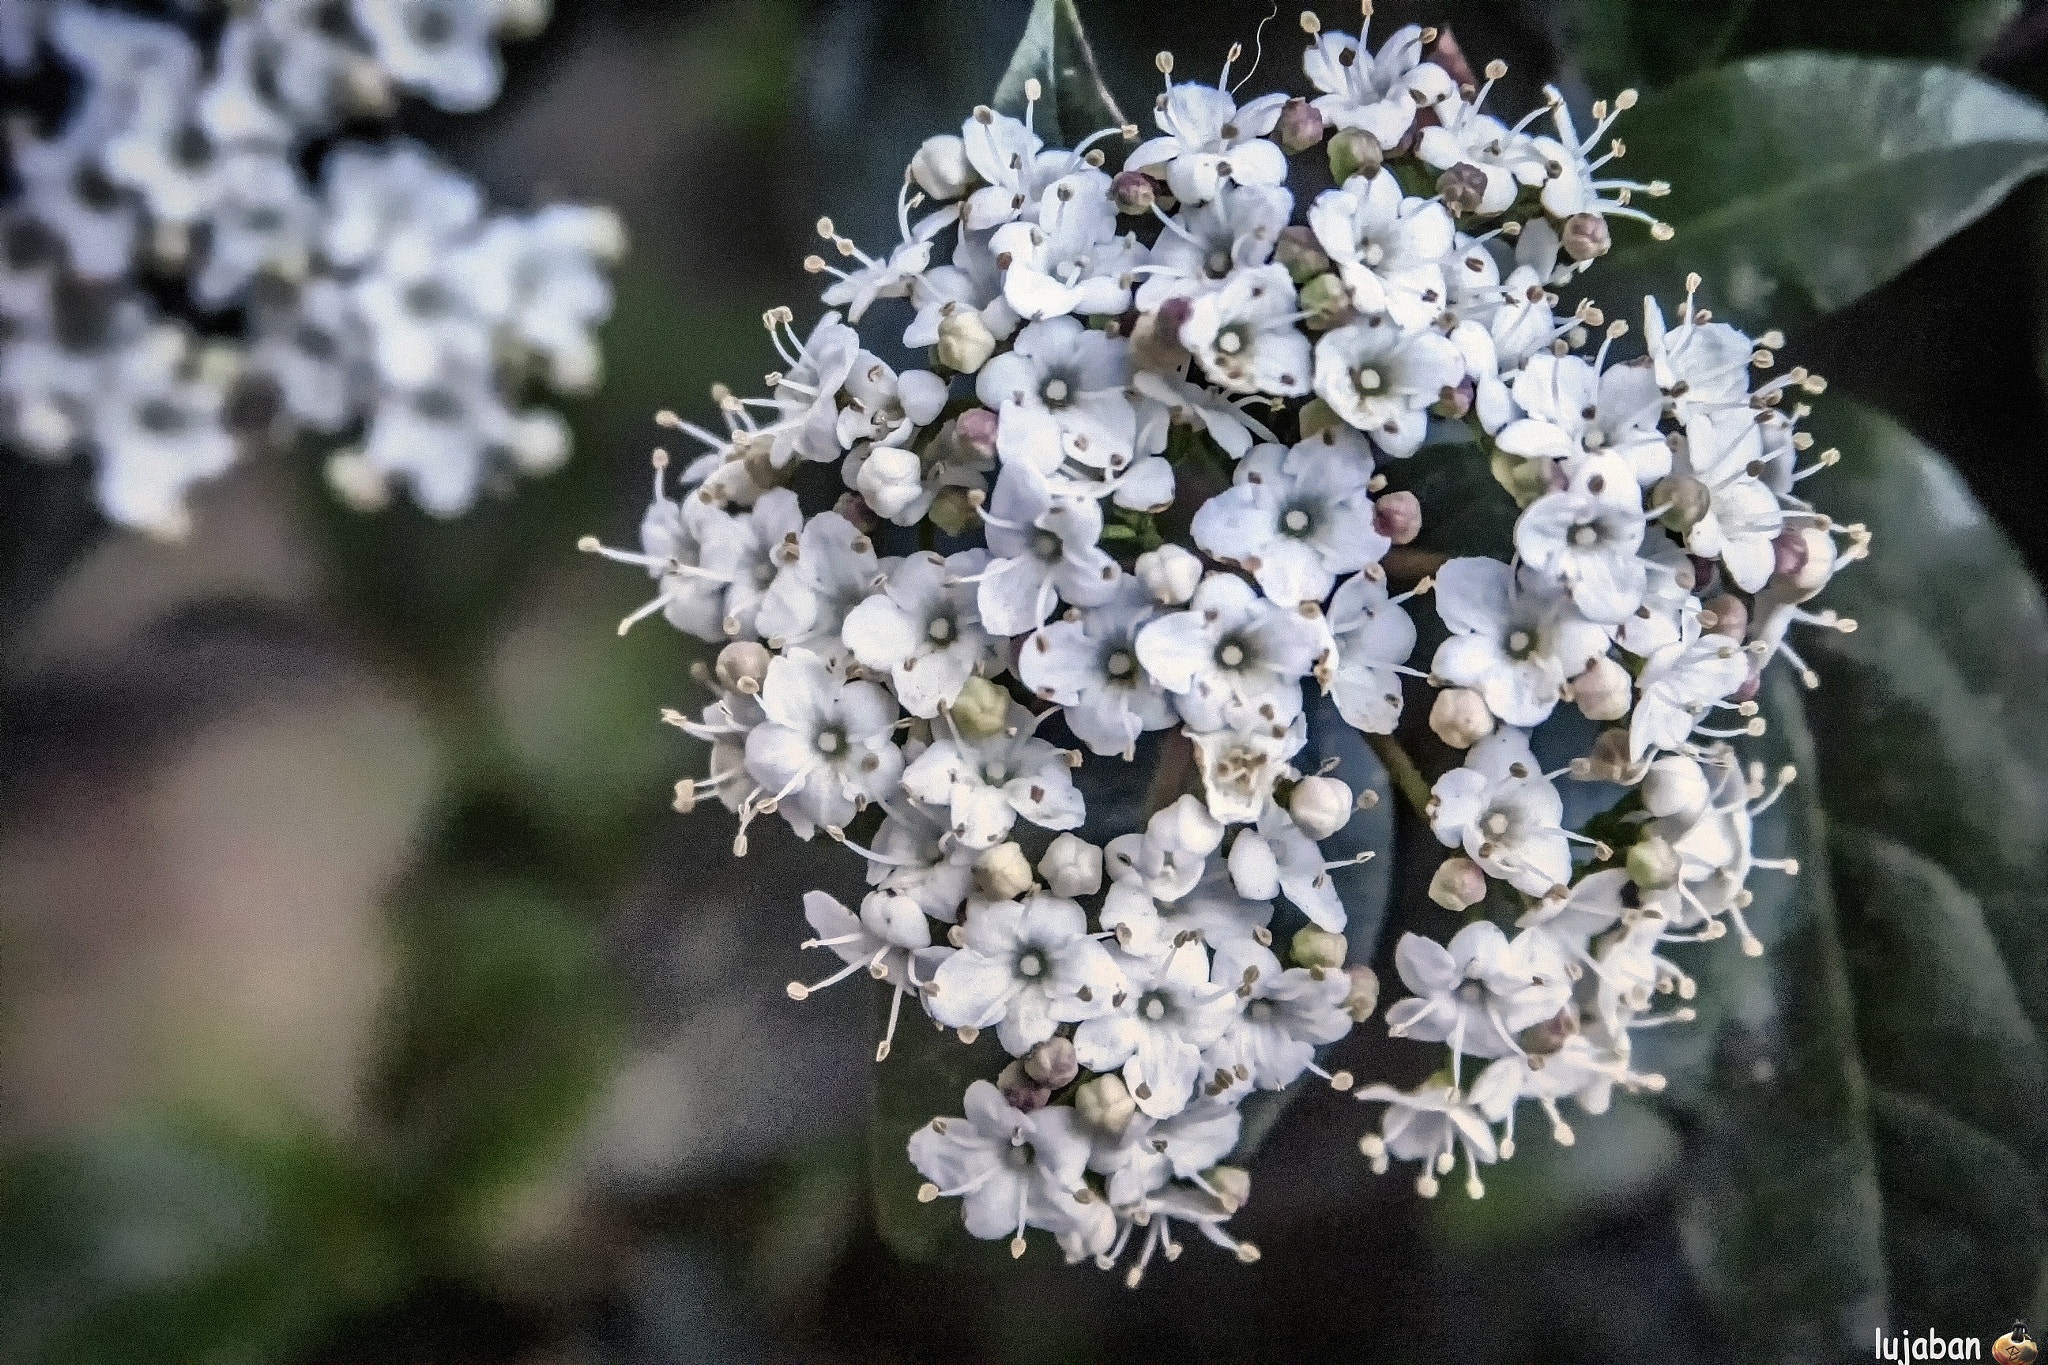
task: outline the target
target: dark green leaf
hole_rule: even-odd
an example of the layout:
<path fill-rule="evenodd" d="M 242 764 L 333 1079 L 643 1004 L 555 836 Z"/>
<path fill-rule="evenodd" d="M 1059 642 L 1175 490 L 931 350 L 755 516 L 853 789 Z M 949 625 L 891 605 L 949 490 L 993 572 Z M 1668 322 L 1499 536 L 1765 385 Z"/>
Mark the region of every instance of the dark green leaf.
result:
<path fill-rule="evenodd" d="M 1628 87 L 1657 88 L 1713 65 L 1771 52 L 1803 49 L 1973 64 L 2017 8 L 2007 0 L 1814 0 L 1801 4 L 1758 3 L 1754 0 L 1568 0 L 1562 9 L 1566 40 L 1594 91 L 1607 95 Z"/>
<path fill-rule="evenodd" d="M 1669 199 L 1639 202 L 1676 226 L 1676 240 L 1663 244 L 1617 223 L 1619 246 L 1587 278 L 1613 312 L 1630 316 L 1646 288 L 1672 299 L 1686 271 L 1702 273 L 1712 308 L 1739 323 L 1791 326 L 1813 312 L 1835 310 L 1877 287 L 1996 205 L 2014 186 L 2048 166 L 2048 112 L 2005 87 L 1970 72 L 1915 62 L 1798 53 L 1760 58 L 1702 74 L 1646 99 L 1623 120 L 1630 173 L 1672 182 Z"/>
<path fill-rule="evenodd" d="M 1745 750 L 1768 764 L 1795 762 L 1803 777 L 1758 828 L 1759 853 L 1789 853 L 1803 864 L 1797 880 L 1759 870 L 1750 921 L 1771 951 L 1759 961 L 1718 946 L 1692 951 L 1703 1019 L 1692 1029 L 1660 1031 L 1645 1059 L 1672 1077 L 1666 1101 L 1687 1133 L 1685 1230 L 1694 1262 L 1737 1333 L 1776 1354 L 1823 1355 L 1861 1347 L 1876 1322 L 1916 1327 L 2004 1321 L 2027 1310 L 2048 1268 L 2048 1060 L 2041 1043 L 2048 1006 L 2040 966 L 2048 960 L 2048 706 L 2038 682 L 2048 668 L 2048 613 L 2015 554 L 1944 462 L 1886 419 L 1830 400 L 1813 421 L 1846 458 L 1811 490 L 1841 521 L 1864 521 L 1874 533 L 1873 558 L 1842 571 L 1820 602 L 1860 622 L 1853 635 L 1807 629 L 1794 639 L 1821 676 L 1821 689 L 1803 700 L 1780 665 L 1765 694 L 1771 733 Z"/>
<path fill-rule="evenodd" d="M 1036 0 L 1022 39 L 997 88 L 993 103 L 999 111 L 1021 117 L 1026 105 L 1026 81 L 1036 79 L 1042 87 L 1033 127 L 1051 146 L 1069 145 L 1101 129 L 1122 126 L 1126 121 L 1103 82 L 1073 0 Z"/>

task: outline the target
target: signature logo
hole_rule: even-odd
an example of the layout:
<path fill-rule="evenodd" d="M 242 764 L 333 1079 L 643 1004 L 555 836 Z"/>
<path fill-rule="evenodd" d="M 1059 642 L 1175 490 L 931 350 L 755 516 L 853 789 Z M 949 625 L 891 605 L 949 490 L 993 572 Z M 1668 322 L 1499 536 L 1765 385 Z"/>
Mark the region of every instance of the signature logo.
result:
<path fill-rule="evenodd" d="M 2010 1332 L 1996 1341 L 1992 1347 L 1992 1358 L 1999 1365 L 2033 1365 L 2039 1358 L 2040 1352 L 2038 1343 L 2029 1333 L 2024 1321 L 2015 1322 Z"/>

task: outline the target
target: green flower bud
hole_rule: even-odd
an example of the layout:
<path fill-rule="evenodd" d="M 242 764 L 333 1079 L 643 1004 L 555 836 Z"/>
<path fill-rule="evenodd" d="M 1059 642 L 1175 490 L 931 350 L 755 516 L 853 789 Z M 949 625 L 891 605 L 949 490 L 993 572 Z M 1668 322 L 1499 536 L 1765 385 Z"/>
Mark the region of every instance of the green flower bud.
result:
<path fill-rule="evenodd" d="M 968 739 L 986 738 L 1000 732 L 1007 723 L 1011 698 L 1003 688 L 984 677 L 970 677 L 952 703 L 950 713 L 954 726 Z"/>
<path fill-rule="evenodd" d="M 1291 948 L 1293 961 L 1299 966 L 1313 968 L 1334 968 L 1343 966 L 1349 945 L 1343 935 L 1310 925 L 1302 928 L 1293 936 Z"/>
<path fill-rule="evenodd" d="M 1354 176 L 1372 177 L 1378 173 L 1384 162 L 1384 151 L 1377 138 L 1363 129 L 1348 129 L 1340 131 L 1329 140 L 1328 155 L 1333 180 L 1340 186 Z"/>

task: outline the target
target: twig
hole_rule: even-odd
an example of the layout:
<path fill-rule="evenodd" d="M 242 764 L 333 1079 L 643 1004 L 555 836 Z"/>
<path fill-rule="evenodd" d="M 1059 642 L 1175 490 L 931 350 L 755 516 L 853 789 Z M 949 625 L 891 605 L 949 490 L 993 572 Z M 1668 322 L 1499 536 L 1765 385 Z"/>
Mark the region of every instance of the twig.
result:
<path fill-rule="evenodd" d="M 1426 819 L 1432 795 L 1430 785 L 1412 759 L 1393 735 L 1365 734 L 1365 739 L 1388 773 L 1395 787 L 1418 814 Z"/>

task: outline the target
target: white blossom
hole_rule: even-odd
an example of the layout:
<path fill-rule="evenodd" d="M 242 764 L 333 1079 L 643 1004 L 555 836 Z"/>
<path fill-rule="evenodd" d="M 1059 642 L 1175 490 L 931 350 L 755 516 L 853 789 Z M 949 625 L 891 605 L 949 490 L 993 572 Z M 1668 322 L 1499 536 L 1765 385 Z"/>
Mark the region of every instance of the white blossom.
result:
<path fill-rule="evenodd" d="M 1383 314 L 1377 314 L 1326 334 L 1316 345 L 1314 391 L 1350 425 L 1367 434 L 1378 448 L 1392 457 L 1412 454 L 1420 445 L 1427 429 L 1426 409 L 1459 384 L 1465 373 L 1464 359 L 1452 342 L 1435 331 L 1404 332 Z"/>
<path fill-rule="evenodd" d="M 939 1023 L 966 1028 L 996 1028 L 1002 1045 L 1015 1057 L 1052 1036 L 1059 1024 L 1089 1021 L 1107 1016 L 1121 1005 L 1130 985 L 1109 951 L 1086 933 L 1086 916 L 1076 902 L 1041 893 L 1022 900 L 978 904 L 966 922 L 964 945 L 938 967 L 926 1006 Z"/>
<path fill-rule="evenodd" d="M 951 736 L 935 740 L 903 773 L 903 789 L 928 807 L 948 809 L 951 834 L 967 847 L 979 850 L 1000 842 L 1019 816 L 1041 827 L 1054 830 L 1077 829 L 1085 815 L 1082 797 L 1073 784 L 1065 753 L 1034 734 L 1030 714 L 1012 702 L 1007 725 L 990 736 L 978 738 L 961 735 L 956 727 L 947 727 Z"/>
<path fill-rule="evenodd" d="M 1231 487 L 1207 501 L 1195 517 L 1192 530 L 1196 543 L 1213 556 L 1248 568 L 1267 597 L 1285 606 L 1327 598 L 1338 576 L 1362 570 L 1382 558 L 1391 544 L 1375 527 L 1369 487 L 1373 474 L 1372 455 L 1361 437 L 1332 428 L 1290 448 L 1262 444 L 1237 466 Z"/>

